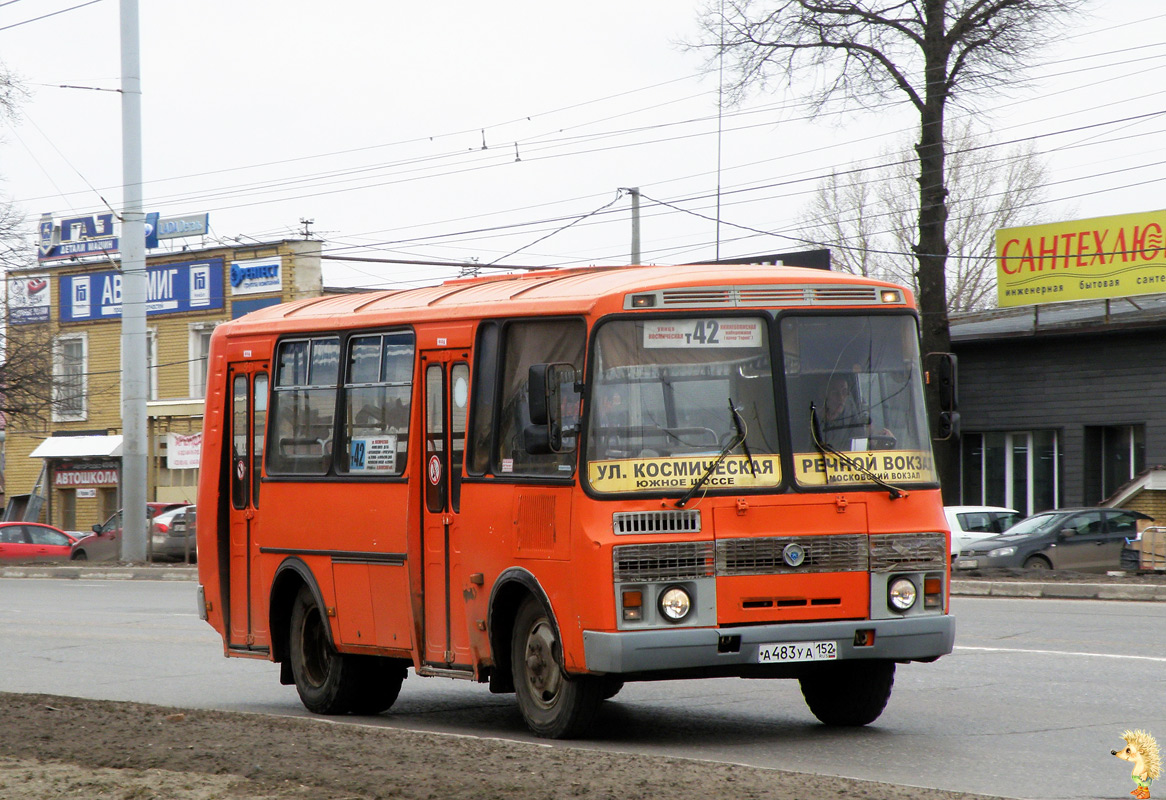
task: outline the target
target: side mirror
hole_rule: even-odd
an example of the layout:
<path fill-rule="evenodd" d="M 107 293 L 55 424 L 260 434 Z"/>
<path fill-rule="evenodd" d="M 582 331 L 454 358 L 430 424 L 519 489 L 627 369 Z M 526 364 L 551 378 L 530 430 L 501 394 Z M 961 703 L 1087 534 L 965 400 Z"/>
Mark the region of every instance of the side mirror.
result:
<path fill-rule="evenodd" d="M 938 383 L 937 389 L 940 411 L 945 412 L 955 412 L 958 408 L 958 359 L 954 353 L 940 353 L 938 357 L 936 375 Z"/>
<path fill-rule="evenodd" d="M 1076 530 L 1071 528 L 1066 528 L 1059 531 L 1060 538 L 1065 539 L 1073 538 L 1076 534 Z"/>
<path fill-rule="evenodd" d="M 960 437 L 960 413 L 953 411 L 949 412 L 945 411 L 940 413 L 938 420 L 937 433 L 937 438 L 943 440 Z"/>
<path fill-rule="evenodd" d="M 96 534 L 100 534 L 101 532 L 101 525 L 99 524 L 93 524 L 91 530 Z"/>
<path fill-rule="evenodd" d="M 564 434 L 573 434 L 577 431 L 576 419 L 564 421 L 564 404 L 569 409 L 578 409 L 579 397 L 576 371 L 572 365 L 565 363 L 531 365 L 528 374 L 528 410 L 531 423 L 523 432 L 525 449 L 532 454 L 542 454 L 568 452 L 574 451 L 574 435 L 570 436 L 565 447 Z M 564 403 L 564 387 L 568 394 Z"/>

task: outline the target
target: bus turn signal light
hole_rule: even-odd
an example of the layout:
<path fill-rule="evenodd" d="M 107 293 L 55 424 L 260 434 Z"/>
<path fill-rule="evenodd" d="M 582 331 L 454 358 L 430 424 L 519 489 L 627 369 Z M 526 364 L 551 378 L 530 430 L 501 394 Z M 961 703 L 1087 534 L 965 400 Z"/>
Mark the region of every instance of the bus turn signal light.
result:
<path fill-rule="evenodd" d="M 943 583 L 940 577 L 933 576 L 924 578 L 924 608 L 931 609 L 942 607 L 942 599 Z"/>
<path fill-rule="evenodd" d="M 622 596 L 623 619 L 626 621 L 639 621 L 643 619 L 642 596 L 642 591 L 623 591 Z"/>

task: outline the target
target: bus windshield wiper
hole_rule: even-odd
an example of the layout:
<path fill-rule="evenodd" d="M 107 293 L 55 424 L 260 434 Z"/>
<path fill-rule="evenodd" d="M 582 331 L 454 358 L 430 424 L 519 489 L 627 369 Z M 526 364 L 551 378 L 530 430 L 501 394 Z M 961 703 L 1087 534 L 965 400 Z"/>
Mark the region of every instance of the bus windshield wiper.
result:
<path fill-rule="evenodd" d="M 813 441 L 815 446 L 824 457 L 824 467 L 829 464 L 826 460 L 826 455 L 832 455 L 845 465 L 869 478 L 873 482 L 889 492 L 891 499 L 898 499 L 907 497 L 908 493 L 904 490 L 894 486 L 881 478 L 860 461 L 852 458 L 833 447 L 822 438 L 815 404 L 810 402 L 810 428 Z M 826 471 L 827 483 L 829 482 L 829 473 Z"/>
<path fill-rule="evenodd" d="M 730 396 L 728 400 L 730 413 L 738 434 L 726 444 L 720 451 L 717 457 L 709 466 L 701 476 L 675 503 L 675 507 L 683 508 L 707 482 L 718 467 L 729 453 L 738 446 L 744 444 L 746 437 L 746 433 L 741 421 L 740 416 Z M 754 469 L 751 455 L 746 444 L 745 449 L 746 455 L 749 460 L 751 470 Z"/>

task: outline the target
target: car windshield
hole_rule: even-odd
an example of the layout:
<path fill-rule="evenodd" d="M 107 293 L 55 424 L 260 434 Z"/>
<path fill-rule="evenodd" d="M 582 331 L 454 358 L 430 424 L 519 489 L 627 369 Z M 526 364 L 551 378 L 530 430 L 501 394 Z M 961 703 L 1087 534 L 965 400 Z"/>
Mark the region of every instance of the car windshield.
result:
<path fill-rule="evenodd" d="M 687 490 L 712 468 L 717 471 L 716 479 L 708 483 L 724 489 L 779 484 L 778 441 L 767 320 L 759 317 L 726 317 L 722 318 L 659 318 L 611 321 L 603 325 L 596 334 L 586 448 L 590 486 L 601 492 Z"/>
<path fill-rule="evenodd" d="M 1054 527 L 1064 518 L 1064 514 L 1038 514 L 1020 521 L 1005 531 L 1004 535 L 1019 535 L 1044 532 Z"/>

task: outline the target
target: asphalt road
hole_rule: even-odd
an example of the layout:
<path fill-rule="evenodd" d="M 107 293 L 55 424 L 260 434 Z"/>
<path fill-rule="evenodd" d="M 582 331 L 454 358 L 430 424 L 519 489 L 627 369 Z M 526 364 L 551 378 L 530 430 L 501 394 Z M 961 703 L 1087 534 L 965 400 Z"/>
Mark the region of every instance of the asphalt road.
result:
<path fill-rule="evenodd" d="M 1023 798 L 1125 798 L 1130 787 L 1128 765 L 1110 756 L 1125 728 L 1141 727 L 1166 737 L 1166 603 L 956 597 L 953 601 L 958 627 L 956 652 L 934 664 L 900 666 L 889 708 L 875 725 L 860 730 L 834 731 L 818 726 L 803 704 L 796 682 L 728 679 L 629 685 L 601 714 L 597 736 L 589 741 L 554 745 L 680 756 L 894 783 Z M 194 585 L 186 582 L 0 579 L 0 691 L 46 693 L 177 706 L 306 716 L 293 688 L 278 685 L 278 668 L 268 662 L 224 659 L 218 635 L 194 615 Z M 511 697 L 491 695 L 483 685 L 411 676 L 393 710 L 370 723 L 401 728 L 530 741 Z"/>

